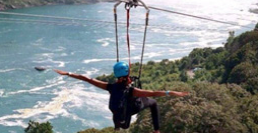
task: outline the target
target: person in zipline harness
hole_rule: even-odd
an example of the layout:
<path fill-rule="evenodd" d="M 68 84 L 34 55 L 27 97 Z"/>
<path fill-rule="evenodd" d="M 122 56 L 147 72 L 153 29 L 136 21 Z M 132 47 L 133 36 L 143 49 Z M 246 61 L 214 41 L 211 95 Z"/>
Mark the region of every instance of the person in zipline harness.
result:
<path fill-rule="evenodd" d="M 154 128 L 154 133 L 160 133 L 159 128 L 159 112 L 156 100 L 147 97 L 173 96 L 177 96 L 181 97 L 189 94 L 188 92 L 166 91 L 155 91 L 145 90 L 134 87 L 130 87 L 131 81 L 129 77 L 129 65 L 125 62 L 118 62 L 113 66 L 114 74 L 117 79 L 116 83 L 112 84 L 95 79 L 90 78 L 82 75 L 76 74 L 55 69 L 54 71 L 58 73 L 58 74 L 70 76 L 70 77 L 85 81 L 99 88 L 109 91 L 110 95 L 109 108 L 113 114 L 113 121 L 115 126 L 115 130 L 119 130 L 121 128 L 125 129 L 129 128 L 132 115 L 136 114 L 146 108 L 150 108 L 151 112 L 152 120 Z"/>

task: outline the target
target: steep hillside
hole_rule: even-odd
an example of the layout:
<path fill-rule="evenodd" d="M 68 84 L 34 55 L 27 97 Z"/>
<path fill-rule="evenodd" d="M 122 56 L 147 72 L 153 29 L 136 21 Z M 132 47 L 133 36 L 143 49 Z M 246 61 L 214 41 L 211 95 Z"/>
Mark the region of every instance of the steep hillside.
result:
<path fill-rule="evenodd" d="M 153 90 L 168 90 L 187 91 L 191 92 L 191 95 L 183 98 L 167 97 L 157 98 L 159 105 L 161 117 L 161 132 L 167 133 L 176 132 L 185 132 L 189 133 L 196 132 L 226 132 L 230 133 L 241 132 L 258 132 L 258 77 L 258 30 L 252 30 L 244 33 L 236 37 L 231 33 L 227 43 L 222 47 L 214 49 L 208 48 L 199 49 L 199 48 L 193 50 L 188 56 L 176 61 L 170 61 L 166 60 L 156 63 L 151 61 L 143 66 L 144 70 L 142 76 L 143 88 Z M 136 121 L 129 130 L 121 132 L 144 133 L 150 133 L 153 129 L 150 118 L 150 113 L 148 109 L 139 114 Z M 112 132 L 112 126 L 101 130 L 93 129 L 82 131 L 79 133 L 88 133 L 94 131 L 94 133 L 103 133 Z M 114 82 L 115 80 L 113 74 L 108 76 L 104 75 L 98 78 L 105 81 Z M 136 74 L 138 63 L 133 64 L 132 75 Z M 195 74 L 192 79 L 187 75 L 187 71 L 191 71 Z M 258 23 L 255 27 L 258 28 Z"/>

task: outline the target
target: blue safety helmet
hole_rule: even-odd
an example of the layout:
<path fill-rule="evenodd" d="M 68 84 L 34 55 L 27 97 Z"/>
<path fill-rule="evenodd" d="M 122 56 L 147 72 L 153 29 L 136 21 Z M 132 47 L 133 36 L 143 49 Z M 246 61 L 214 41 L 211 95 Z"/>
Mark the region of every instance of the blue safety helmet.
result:
<path fill-rule="evenodd" d="M 125 62 L 117 62 L 114 66 L 113 68 L 115 77 L 117 78 L 122 77 L 128 76 L 129 72 L 129 65 Z"/>

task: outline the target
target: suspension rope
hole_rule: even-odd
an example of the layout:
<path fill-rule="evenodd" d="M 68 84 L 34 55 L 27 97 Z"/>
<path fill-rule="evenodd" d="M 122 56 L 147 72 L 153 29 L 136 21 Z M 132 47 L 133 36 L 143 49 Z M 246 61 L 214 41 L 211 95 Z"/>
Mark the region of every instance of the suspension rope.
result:
<path fill-rule="evenodd" d="M 117 62 L 119 62 L 119 54 L 118 41 L 118 35 L 117 22 L 117 16 L 116 9 L 114 9 L 114 16 L 115 26 L 115 30 L 116 44 L 116 48 L 117 58 Z"/>
<path fill-rule="evenodd" d="M 130 14 L 130 8 L 128 8 L 127 10 L 126 8 L 127 14 L 127 27 L 126 25 L 127 29 L 126 27 L 127 31 L 126 30 L 127 35 L 126 37 L 127 39 L 128 53 L 129 61 L 129 74 L 127 75 L 130 75 L 131 67 L 130 54 L 130 43 L 129 30 Z"/>
<path fill-rule="evenodd" d="M 143 40 L 142 50 L 141 59 L 140 65 L 138 78 L 140 79 L 142 70 L 143 61 L 145 46 L 147 31 L 147 29 L 149 21 L 149 10 L 146 14 L 145 25 L 144 35 Z"/>

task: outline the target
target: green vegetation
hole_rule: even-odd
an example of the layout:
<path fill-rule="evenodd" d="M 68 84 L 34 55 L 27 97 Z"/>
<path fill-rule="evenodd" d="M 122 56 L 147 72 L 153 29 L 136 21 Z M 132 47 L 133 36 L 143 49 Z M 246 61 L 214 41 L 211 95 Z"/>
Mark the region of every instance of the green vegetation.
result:
<path fill-rule="evenodd" d="M 40 123 L 32 121 L 29 121 L 28 126 L 24 131 L 26 132 L 24 133 L 53 133 L 52 127 L 51 123 L 48 122 L 44 123 Z"/>
<path fill-rule="evenodd" d="M 114 132 L 114 128 L 112 127 L 107 127 L 109 128 L 105 128 L 100 131 L 100 130 L 94 128 L 88 129 L 84 131 L 80 131 L 77 133 L 110 133 Z"/>

